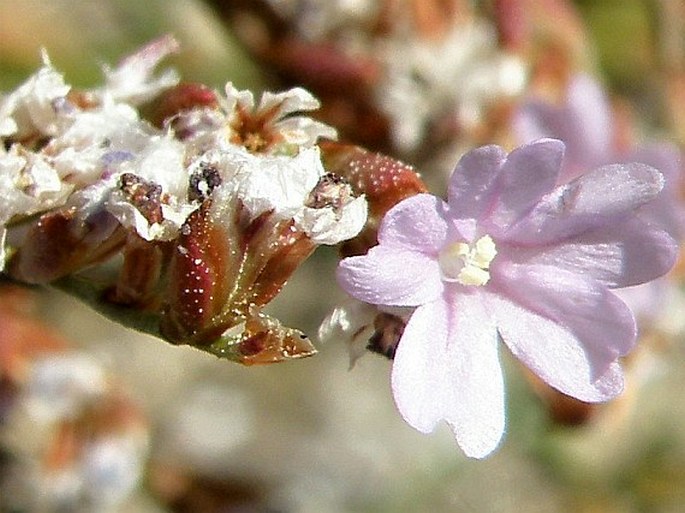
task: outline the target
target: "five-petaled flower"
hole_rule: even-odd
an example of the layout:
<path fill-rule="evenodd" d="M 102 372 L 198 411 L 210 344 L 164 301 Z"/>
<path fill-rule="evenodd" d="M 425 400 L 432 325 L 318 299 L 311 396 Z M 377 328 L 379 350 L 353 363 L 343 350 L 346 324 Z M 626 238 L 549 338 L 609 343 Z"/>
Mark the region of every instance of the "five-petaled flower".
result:
<path fill-rule="evenodd" d="M 566 184 L 557 186 L 564 150 L 563 142 L 544 138 L 507 153 L 494 144 L 477 149 L 463 156 L 450 179 L 447 202 L 428 194 L 419 194 L 402 201 L 387 213 L 378 232 L 378 244 L 365 255 L 343 259 L 337 276 L 344 289 L 355 298 L 375 305 L 415 307 L 398 345 L 392 371 L 392 388 L 398 409 L 406 421 L 420 432 L 430 432 L 444 418 L 467 456 L 482 458 L 495 450 L 505 429 L 504 385 L 497 344 L 501 339 L 514 355 L 551 386 L 582 401 L 600 402 L 620 394 L 624 383 L 618 359 L 633 347 L 637 333 L 633 313 L 611 290 L 649 281 L 667 272 L 674 262 L 677 246 L 665 231 L 640 219 L 634 211 L 657 196 L 663 187 L 663 177 L 656 169 L 637 163 L 608 165 L 585 174 Z"/>

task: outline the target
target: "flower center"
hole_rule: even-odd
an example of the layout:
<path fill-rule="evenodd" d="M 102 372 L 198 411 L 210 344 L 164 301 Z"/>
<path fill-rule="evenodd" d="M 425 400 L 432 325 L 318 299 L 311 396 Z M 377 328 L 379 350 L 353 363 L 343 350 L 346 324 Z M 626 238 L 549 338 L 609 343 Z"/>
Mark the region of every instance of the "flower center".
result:
<path fill-rule="evenodd" d="M 485 235 L 472 244 L 461 242 L 451 243 L 442 248 L 439 254 L 439 262 L 443 280 L 451 282 L 457 282 L 463 285 L 472 285 L 481 286 L 486 284 L 490 278 L 489 267 L 497 252 L 495 244 L 490 235 Z"/>

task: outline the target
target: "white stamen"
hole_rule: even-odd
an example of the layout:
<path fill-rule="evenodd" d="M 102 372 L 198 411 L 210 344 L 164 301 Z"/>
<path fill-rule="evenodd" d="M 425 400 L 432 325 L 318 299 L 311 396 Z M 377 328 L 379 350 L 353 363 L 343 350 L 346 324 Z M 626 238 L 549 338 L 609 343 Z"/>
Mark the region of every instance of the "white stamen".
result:
<path fill-rule="evenodd" d="M 439 261 L 443 279 L 450 282 L 457 282 L 463 285 L 483 286 L 490 280 L 489 266 L 497 253 L 495 243 L 489 235 L 485 235 L 472 244 L 461 242 L 451 243 L 440 250 Z"/>

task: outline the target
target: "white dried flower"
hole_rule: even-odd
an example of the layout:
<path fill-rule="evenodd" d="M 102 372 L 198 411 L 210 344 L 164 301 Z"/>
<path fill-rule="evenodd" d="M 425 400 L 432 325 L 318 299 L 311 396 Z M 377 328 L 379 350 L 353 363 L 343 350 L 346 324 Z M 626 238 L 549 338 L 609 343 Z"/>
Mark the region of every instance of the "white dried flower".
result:
<path fill-rule="evenodd" d="M 221 185 L 214 193 L 213 211 L 220 217 L 224 209 L 228 209 L 226 215 L 230 215 L 232 202 L 239 199 L 253 219 L 266 212 L 270 212 L 279 219 L 294 219 L 295 227 L 306 233 L 316 244 L 334 244 L 355 237 L 364 226 L 367 216 L 367 205 L 364 197 L 353 197 L 350 186 L 338 179 L 333 185 L 323 166 L 318 146 L 302 149 L 296 156 L 272 155 L 257 155 L 244 151 L 216 151 L 208 153 L 194 163 L 193 168 L 210 167 L 215 169 L 221 174 Z"/>
<path fill-rule="evenodd" d="M 251 91 L 239 91 L 229 82 L 225 87 L 226 99 L 220 99 L 221 108 L 226 112 L 229 126 L 229 142 L 243 146 L 253 152 L 284 153 L 293 153 L 292 148 L 304 148 L 313 146 L 319 138 L 336 139 L 336 130 L 329 126 L 298 113 L 306 112 L 318 109 L 320 105 L 317 99 L 306 90 L 298 87 L 279 93 L 264 92 L 258 106 Z"/>
<path fill-rule="evenodd" d="M 108 182 L 113 186 L 109 189 L 105 205 L 106 210 L 115 216 L 123 226 L 133 228 L 144 240 L 170 240 L 176 237 L 181 226 L 189 214 L 197 208 L 199 204 L 188 202 L 188 188 L 189 178 L 184 162 L 185 153 L 183 144 L 167 136 L 153 136 L 148 139 L 146 146 L 130 159 L 126 159 L 121 162 L 113 176 L 116 180 Z"/>
<path fill-rule="evenodd" d="M 312 241 L 318 244 L 333 245 L 352 238 L 361 231 L 367 221 L 367 203 L 364 196 L 355 197 L 349 184 L 335 175 L 327 174 L 322 176 L 317 184 L 310 192 L 302 209 L 297 212 L 294 217 L 296 227 L 306 233 Z"/>
<path fill-rule="evenodd" d="M 35 135 L 46 136 L 53 136 L 59 131 L 60 102 L 64 101 L 71 87 L 65 83 L 62 75 L 55 70 L 50 63 L 47 54 L 43 53 L 43 66 L 33 75 L 13 92 L 0 98 L 0 137 L 6 137 L 11 136 L 18 140 Z"/>

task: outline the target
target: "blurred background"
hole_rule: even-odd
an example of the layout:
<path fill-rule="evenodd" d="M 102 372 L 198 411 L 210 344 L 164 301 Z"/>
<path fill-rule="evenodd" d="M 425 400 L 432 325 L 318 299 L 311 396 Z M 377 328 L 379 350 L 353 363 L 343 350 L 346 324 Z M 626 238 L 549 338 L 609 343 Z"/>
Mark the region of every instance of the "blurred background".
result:
<path fill-rule="evenodd" d="M 673 513 L 685 511 L 685 354 L 681 270 L 675 269 L 668 288 L 641 318 L 641 345 L 625 364 L 628 376 L 625 395 L 612 403 L 591 408 L 556 396 L 536 383 L 505 353 L 508 383 L 508 429 L 502 447 L 484 462 L 465 459 L 445 425 L 427 437 L 406 426 L 394 408 L 389 386 L 390 361 L 369 352 L 350 369 L 346 341 L 316 341 L 317 326 L 342 298 L 332 277 L 338 258 L 331 248 L 321 248 L 298 272 L 269 308 L 279 319 L 312 335 L 320 351 L 314 358 L 265 367 L 239 367 L 187 347 L 176 347 L 117 326 L 59 291 L 2 287 L 0 301 L 0 512 L 372 512 L 542 512 Z M 464 150 L 482 143 L 516 144 L 512 114 L 531 95 L 560 104 L 571 76 L 588 73 L 603 87 L 615 113 L 617 138 L 636 146 L 653 140 L 679 148 L 685 140 L 685 2 L 678 0 L 498 0 L 475 2 L 455 0 L 175 0 L 52 0 L 0 0 L 0 91 L 15 88 L 41 65 L 41 49 L 45 47 L 54 66 L 77 88 L 96 85 L 103 69 L 159 35 L 173 33 L 183 50 L 162 65 L 177 68 L 184 80 L 201 82 L 220 90 L 227 81 L 256 92 L 304 85 L 322 100 L 321 118 L 340 130 L 341 138 L 413 163 L 437 195 Z"/>

